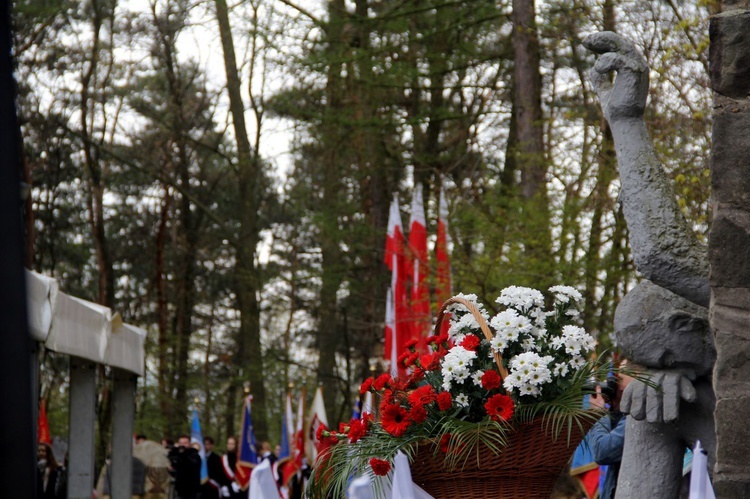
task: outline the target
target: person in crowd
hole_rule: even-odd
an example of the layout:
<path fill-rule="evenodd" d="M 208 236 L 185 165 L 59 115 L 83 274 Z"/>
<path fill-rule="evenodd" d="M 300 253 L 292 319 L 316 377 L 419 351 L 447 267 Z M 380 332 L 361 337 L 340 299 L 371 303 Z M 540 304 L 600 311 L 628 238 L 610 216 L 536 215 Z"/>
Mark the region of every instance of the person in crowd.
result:
<path fill-rule="evenodd" d="M 135 438 L 135 445 L 138 445 L 147 440 L 147 436 L 144 434 L 137 434 Z"/>
<path fill-rule="evenodd" d="M 600 419 L 592 428 L 587 436 L 588 443 L 592 451 L 594 459 L 598 465 L 608 465 L 607 474 L 600 495 L 600 499 L 614 499 L 618 476 L 623 453 L 625 432 L 626 417 L 620 410 L 620 402 L 624 391 L 633 378 L 622 373 L 616 375 L 617 383 L 616 394 L 612 400 L 605 400 L 599 386 L 595 387 L 597 394 L 590 397 L 590 406 L 597 408 L 605 408 L 609 403 L 609 413 Z M 623 361 L 621 368 L 626 366 Z"/>
<path fill-rule="evenodd" d="M 200 474 L 202 461 L 198 450 L 192 447 L 190 443 L 190 437 L 186 435 L 180 435 L 176 446 L 170 451 L 168 456 L 170 463 L 169 471 L 175 479 L 174 487 L 175 495 L 175 499 L 200 499 Z"/>
<path fill-rule="evenodd" d="M 212 437 L 208 436 L 203 438 L 208 476 L 208 481 L 201 486 L 201 499 L 217 499 L 220 497 L 221 479 L 224 474 L 222 466 L 222 459 L 214 450 L 215 445 Z"/>
<path fill-rule="evenodd" d="M 38 461 L 37 476 L 37 497 L 44 499 L 65 499 L 67 492 L 67 475 L 65 469 L 56 462 L 51 446 L 45 443 L 39 443 L 37 454 Z"/>
<path fill-rule="evenodd" d="M 269 441 L 264 441 L 260 443 L 259 456 L 259 464 L 265 460 L 269 460 L 272 468 L 277 459 L 277 455 L 272 452 L 272 447 Z"/>
<path fill-rule="evenodd" d="M 220 494 L 222 498 L 236 499 L 247 496 L 246 492 L 243 494 L 239 485 L 236 480 L 236 475 L 235 475 L 237 459 L 237 439 L 233 436 L 227 437 L 226 448 L 226 453 L 221 457 L 222 473 L 218 481 L 220 485 Z"/>

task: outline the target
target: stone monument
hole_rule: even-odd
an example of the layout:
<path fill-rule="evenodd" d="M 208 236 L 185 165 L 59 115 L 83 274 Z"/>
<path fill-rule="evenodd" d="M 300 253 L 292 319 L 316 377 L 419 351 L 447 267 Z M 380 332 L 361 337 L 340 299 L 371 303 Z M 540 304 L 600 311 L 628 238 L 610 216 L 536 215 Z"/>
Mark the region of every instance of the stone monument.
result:
<path fill-rule="evenodd" d="M 709 271 L 706 249 L 700 244 L 681 213 L 669 181 L 653 149 L 643 117 L 649 86 L 649 67 L 632 42 L 612 32 L 603 32 L 588 36 L 583 45 L 599 55 L 591 74 L 592 82 L 613 135 L 621 183 L 620 200 L 627 223 L 634 262 L 644 279 L 622 299 L 616 310 L 614 324 L 619 346 L 630 361 L 643 367 L 651 376 L 654 387 L 637 381 L 630 384 L 624 393 L 621 408 L 630 415 L 627 420 L 625 445 L 616 494 L 617 498 L 678 498 L 684 451 L 699 439 L 712 466 L 716 453 L 714 418 L 715 397 L 711 377 L 716 355 L 713 338 L 708 326 L 708 309 L 710 298 Z"/>
<path fill-rule="evenodd" d="M 747 420 L 750 413 L 750 36 L 750 0 L 724 0 L 721 14 L 712 17 L 710 25 L 710 73 L 714 97 L 714 118 L 711 166 L 713 218 L 709 241 L 710 278 L 712 295 L 710 310 L 711 327 L 716 341 L 717 357 L 713 379 L 717 402 L 715 412 L 717 441 L 714 486 L 717 498 L 750 498 L 750 459 L 748 451 L 750 440 L 750 424 Z"/>

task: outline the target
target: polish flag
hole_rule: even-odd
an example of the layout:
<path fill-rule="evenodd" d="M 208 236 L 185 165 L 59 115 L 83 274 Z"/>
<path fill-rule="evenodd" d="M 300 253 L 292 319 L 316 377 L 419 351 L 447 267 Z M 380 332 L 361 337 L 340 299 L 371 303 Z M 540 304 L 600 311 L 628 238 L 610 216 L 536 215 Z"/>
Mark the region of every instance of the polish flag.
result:
<path fill-rule="evenodd" d="M 290 458 L 279 465 L 279 468 L 282 479 L 282 485 L 287 487 L 292 477 L 301 471 L 305 454 L 304 408 L 305 406 L 305 391 L 303 387 L 298 404 L 296 422 L 296 427 L 293 432 L 293 442 L 290 442 L 291 452 Z M 289 399 L 287 411 L 291 411 L 291 402 Z M 288 426 L 290 422 L 288 419 L 286 423 Z"/>
<path fill-rule="evenodd" d="M 439 212 L 437 232 L 437 238 L 435 250 L 436 255 L 436 295 L 439 309 L 445 301 L 452 296 L 451 273 L 448 251 L 449 234 L 448 236 L 448 209 L 445 197 L 444 188 L 441 188 L 439 198 Z M 447 333 L 450 325 L 447 319 L 443 321 L 441 333 Z"/>
<path fill-rule="evenodd" d="M 312 403 L 307 432 L 307 455 L 309 462 L 314 464 L 318 456 L 326 449 L 330 446 L 327 440 L 320 441 L 316 439 L 317 430 L 321 425 L 325 429 L 329 429 L 322 393 L 322 388 L 318 386 Z"/>
<path fill-rule="evenodd" d="M 385 262 L 391 272 L 390 315 L 388 311 L 389 305 L 386 306 L 385 355 L 392 360 L 391 371 L 404 374 L 402 370 L 396 370 L 393 353 L 395 352 L 395 358 L 403 350 L 403 346 L 410 336 L 409 331 L 409 313 L 406 289 L 407 269 L 405 251 L 405 239 L 402 228 L 401 217 L 397 198 L 394 196 L 390 209 L 388 223 L 388 231 L 386 241 Z"/>
<path fill-rule="evenodd" d="M 422 185 L 418 183 L 415 187 L 412 201 L 409 237 L 409 275 L 411 282 L 410 306 L 411 312 L 410 316 L 411 322 L 411 338 L 420 340 L 419 349 L 426 353 L 426 346 L 423 341 L 429 334 L 431 322 L 430 312 L 429 289 L 427 280 L 428 274 L 428 257 L 426 219 L 423 198 L 423 190 Z"/>

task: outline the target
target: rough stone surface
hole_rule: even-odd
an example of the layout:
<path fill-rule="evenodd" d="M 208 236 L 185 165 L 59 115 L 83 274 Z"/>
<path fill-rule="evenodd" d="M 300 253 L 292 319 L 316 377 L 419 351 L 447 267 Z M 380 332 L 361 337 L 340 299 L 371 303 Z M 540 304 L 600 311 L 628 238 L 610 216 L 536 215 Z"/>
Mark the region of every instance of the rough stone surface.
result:
<path fill-rule="evenodd" d="M 750 340 L 739 337 L 732 333 L 716 331 L 716 343 L 718 355 L 714 371 L 715 380 L 721 380 L 715 385 L 716 396 L 721 399 L 741 396 L 750 393 Z M 747 425 L 750 432 L 750 423 Z"/>
<path fill-rule="evenodd" d="M 747 418 L 750 411 L 750 152 L 750 16 L 750 2 L 725 0 L 724 7 L 725 12 L 711 19 L 710 75 L 715 93 L 713 144 L 711 163 L 713 220 L 709 243 L 710 277 L 712 288 L 710 318 L 717 351 L 713 380 L 716 397 L 715 417 L 717 446 L 714 485 L 717 497 L 731 499 L 750 498 L 750 470 L 747 447 L 750 437 L 750 425 Z"/>
<path fill-rule="evenodd" d="M 750 209 L 750 167 L 739 169 L 735 167 L 735 163 L 741 163 L 750 157 L 750 113 L 744 112 L 733 102 L 724 102 L 722 109 L 723 113 L 715 113 L 713 128 L 713 144 L 711 156 L 714 167 L 711 172 L 712 191 L 715 199 L 720 199 L 722 203 L 732 205 L 737 208 Z M 729 134 L 736 136 L 735 140 L 731 143 L 720 140 Z"/>
<path fill-rule="evenodd" d="M 666 369 L 687 368 L 699 375 L 705 375 L 711 372 L 716 354 L 708 326 L 708 310 L 682 298 L 667 290 L 648 281 L 643 281 L 622 299 L 615 312 L 614 326 L 618 344 L 627 358 L 638 364 L 651 368 Z"/>
<path fill-rule="evenodd" d="M 710 280 L 713 285 L 731 288 L 750 286 L 750 212 L 740 209 L 729 208 L 717 199 L 710 235 L 709 256 L 711 263 Z"/>
<path fill-rule="evenodd" d="M 750 468 L 748 464 L 748 449 L 747 444 L 750 437 L 750 427 L 746 417 L 737 416 L 750 413 L 750 397 L 745 396 L 736 398 L 718 400 L 716 408 L 716 426 L 717 434 L 732 435 L 733 438 L 721 439 L 717 448 L 717 464 L 715 470 L 719 476 L 738 474 L 746 474 L 750 479 Z"/>
<path fill-rule="evenodd" d="M 750 19 L 750 12 L 737 8 L 712 17 L 709 29 L 710 41 L 709 62 L 709 68 L 713 89 L 720 94 L 735 98 L 746 98 L 750 92 L 750 33 L 747 29 Z"/>

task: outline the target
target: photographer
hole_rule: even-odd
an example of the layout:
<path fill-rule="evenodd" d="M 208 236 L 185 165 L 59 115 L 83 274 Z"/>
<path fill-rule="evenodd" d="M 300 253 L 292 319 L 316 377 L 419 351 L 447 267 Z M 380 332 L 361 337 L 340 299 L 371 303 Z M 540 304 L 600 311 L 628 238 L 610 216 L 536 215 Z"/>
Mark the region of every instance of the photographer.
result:
<path fill-rule="evenodd" d="M 186 435 L 181 435 L 178 439 L 177 445 L 170 451 L 168 456 L 170 463 L 169 472 L 175 478 L 174 489 L 176 493 L 176 499 L 199 499 L 200 483 L 201 457 L 197 449 L 190 446 L 190 437 Z"/>
<path fill-rule="evenodd" d="M 590 400 L 591 407 L 598 408 L 605 408 L 609 404 L 609 413 L 600 419 L 593 427 L 587 435 L 588 443 L 597 464 L 609 466 L 604 484 L 601 491 L 600 499 L 612 499 L 615 493 L 619 471 L 623 453 L 626 417 L 620 410 L 620 403 L 623 392 L 633 378 L 624 374 L 618 373 L 604 384 L 605 390 L 603 395 L 602 385 L 596 385 L 596 395 L 591 395 Z M 621 366 L 625 367 L 625 361 Z"/>

